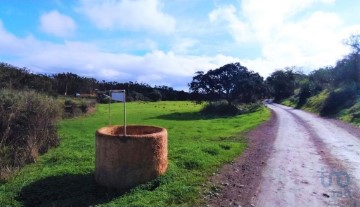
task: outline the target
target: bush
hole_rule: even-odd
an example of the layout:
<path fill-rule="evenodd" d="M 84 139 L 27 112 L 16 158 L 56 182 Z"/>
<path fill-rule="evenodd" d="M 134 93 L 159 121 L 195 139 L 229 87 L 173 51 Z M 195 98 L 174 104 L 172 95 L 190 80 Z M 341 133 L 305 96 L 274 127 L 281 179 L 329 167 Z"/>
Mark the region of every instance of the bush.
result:
<path fill-rule="evenodd" d="M 323 106 L 320 112 L 320 115 L 325 116 L 332 115 L 338 113 L 342 108 L 351 106 L 355 102 L 356 98 L 356 87 L 353 86 L 355 85 L 350 84 L 346 86 L 336 90 L 330 93 L 328 97 L 325 101 Z"/>
<path fill-rule="evenodd" d="M 205 106 L 201 111 L 201 113 L 208 115 L 215 115 L 228 116 L 232 116 L 241 114 L 254 112 L 259 109 L 262 105 L 261 103 L 240 104 L 230 104 L 229 106 L 228 102 L 224 101 L 220 101 L 216 102 L 213 102 L 206 105 Z"/>
<path fill-rule="evenodd" d="M 263 105 L 261 102 L 255 102 L 257 103 L 242 104 L 237 106 L 238 110 L 239 110 L 240 114 L 251 113 L 256 111 L 260 109 Z"/>
<path fill-rule="evenodd" d="M 150 99 L 143 94 L 135 91 L 130 91 L 127 96 L 127 98 L 126 96 L 128 102 L 135 101 L 150 101 Z"/>
<path fill-rule="evenodd" d="M 312 94 L 311 93 L 310 84 L 308 80 L 301 82 L 300 90 L 298 96 L 298 102 L 296 106 L 296 108 L 301 108 L 306 103 L 308 98 L 311 97 Z"/>
<path fill-rule="evenodd" d="M 217 102 L 215 102 L 207 104 L 201 111 L 201 113 L 208 115 L 222 115 L 226 116 L 233 115 L 237 115 L 239 112 L 238 108 L 231 104 L 230 106 L 227 102 L 221 101 Z"/>
<path fill-rule="evenodd" d="M 351 107 L 343 110 L 339 113 L 340 117 L 340 119 L 344 121 L 353 123 L 357 125 L 359 125 L 360 123 L 360 100 L 359 98 L 356 104 L 355 104 Z"/>
<path fill-rule="evenodd" d="M 307 99 L 307 101 L 303 107 L 301 107 L 311 112 L 316 113 L 320 113 L 320 112 L 324 106 L 325 101 L 328 97 L 330 93 L 329 91 L 325 90 L 320 93 Z"/>
<path fill-rule="evenodd" d="M 293 107 L 295 108 L 298 104 L 298 97 L 294 95 L 295 96 L 292 96 L 289 98 L 282 101 L 281 104 L 286 106 Z"/>
<path fill-rule="evenodd" d="M 110 102 L 111 98 L 111 97 L 105 94 L 101 93 L 100 92 L 97 96 L 97 101 L 100 103 L 104 103 L 102 104 L 106 103 L 105 104 Z"/>
<path fill-rule="evenodd" d="M 64 107 L 63 105 L 64 110 L 63 114 L 63 118 L 70 118 L 80 116 L 88 112 L 90 108 L 94 108 L 96 104 L 96 100 L 92 99 L 68 99 L 64 101 Z"/>
<path fill-rule="evenodd" d="M 44 153 L 50 148 L 59 144 L 56 128 L 56 121 L 61 115 L 61 107 L 54 99 L 34 92 L 21 92 L 9 90 L 0 90 L 0 165 L 1 169 L 13 169 L 19 167 L 36 160 L 39 155 Z M 0 170 L 0 176 L 4 174 L 3 170 Z"/>

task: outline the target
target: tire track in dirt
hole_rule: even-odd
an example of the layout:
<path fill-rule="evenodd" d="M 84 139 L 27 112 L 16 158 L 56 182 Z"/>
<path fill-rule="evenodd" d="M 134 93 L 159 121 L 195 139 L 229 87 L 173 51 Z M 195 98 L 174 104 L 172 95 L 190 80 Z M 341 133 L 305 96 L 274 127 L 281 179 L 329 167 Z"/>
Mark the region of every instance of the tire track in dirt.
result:
<path fill-rule="evenodd" d="M 274 112 L 271 120 L 249 134 L 249 149 L 231 165 L 226 165 L 219 174 L 211 178 L 211 182 L 220 187 L 216 195 L 205 199 L 209 206 L 352 206 L 356 207 L 360 205 L 358 188 L 360 175 L 360 157 L 358 158 L 360 151 L 360 130 L 343 123 L 324 119 L 309 113 L 276 104 L 267 105 Z"/>
<path fill-rule="evenodd" d="M 353 126 L 337 120 L 325 119 L 309 113 L 299 110 L 295 110 L 291 108 L 278 105 L 288 111 L 297 119 L 297 121 L 308 129 L 311 135 L 311 138 L 317 150 L 317 153 L 322 155 L 322 158 L 332 171 L 327 171 L 323 170 L 320 178 L 322 186 L 330 186 L 334 185 L 338 187 L 338 191 L 331 191 L 329 196 L 330 196 L 332 200 L 328 202 L 330 206 L 351 206 L 356 207 L 360 205 L 360 197 L 359 182 L 360 174 L 359 170 L 360 164 L 360 129 Z M 344 152 L 344 148 L 349 147 L 352 149 L 357 148 L 357 150 L 352 150 L 352 157 L 349 158 L 353 161 L 348 160 L 349 153 L 346 153 L 346 158 L 340 153 L 335 152 L 331 149 L 338 144 L 337 149 L 341 148 L 341 151 Z M 326 122 L 321 124 L 319 125 L 320 122 Z M 318 129 L 320 125 L 322 129 Z M 333 131 L 336 131 L 335 136 Z"/>
<path fill-rule="evenodd" d="M 324 162 L 321 154 L 318 154 L 311 137 L 311 134 L 306 127 L 303 125 L 288 111 L 274 105 L 267 106 L 272 109 L 279 117 L 279 124 L 278 133 L 274 145 L 274 149 L 267 165 L 263 173 L 263 181 L 260 187 L 259 196 L 256 202 L 256 206 L 325 206 L 329 205 L 328 196 L 331 191 L 336 191 L 335 187 L 327 188 L 322 185 L 320 179 L 321 171 L 331 171 L 330 167 Z"/>

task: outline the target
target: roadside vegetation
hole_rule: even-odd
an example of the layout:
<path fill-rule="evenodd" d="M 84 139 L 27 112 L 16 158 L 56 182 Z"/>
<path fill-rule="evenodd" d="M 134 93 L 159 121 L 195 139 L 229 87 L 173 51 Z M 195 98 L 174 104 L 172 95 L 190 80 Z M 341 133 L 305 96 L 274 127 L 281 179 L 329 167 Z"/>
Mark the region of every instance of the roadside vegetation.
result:
<path fill-rule="evenodd" d="M 0 91 L 0 181 L 5 180 L 14 172 L 26 164 L 36 161 L 40 155 L 48 151 L 50 148 L 58 146 L 60 141 L 57 132 L 57 122 L 63 118 L 73 118 L 85 114 L 95 108 L 95 100 L 69 98 L 61 97 L 56 98 L 33 91 L 23 91 L 4 89 Z"/>
<path fill-rule="evenodd" d="M 39 158 L 37 162 L 26 166 L 9 180 L 0 186 L 0 206 L 7 206 L 88 206 L 92 205 L 117 206 L 199 206 L 201 201 L 200 193 L 204 183 L 211 174 L 215 172 L 221 165 L 234 159 L 246 148 L 246 139 L 243 133 L 252 129 L 270 117 L 270 112 L 262 106 L 252 113 L 247 113 L 240 115 L 227 117 L 207 116 L 199 112 L 204 105 L 195 104 L 190 102 L 134 102 L 127 105 L 127 115 L 129 124 L 136 124 L 157 125 L 168 129 L 169 149 L 169 168 L 165 175 L 155 180 L 137 187 L 124 194 L 116 191 L 102 188 L 95 183 L 93 178 L 95 151 L 95 131 L 99 128 L 108 124 L 108 105 L 97 105 L 97 111 L 87 117 L 63 120 L 59 124 L 59 134 L 61 141 L 58 147 L 50 150 Z M 113 103 L 113 123 L 122 124 L 122 105 Z"/>
<path fill-rule="evenodd" d="M 10 172 L 28 163 L 36 161 L 40 154 L 45 153 L 50 148 L 58 145 L 59 141 L 56 129 L 56 121 L 61 117 L 61 110 L 60 106 L 55 99 L 33 92 L 16 92 L 9 90 L 1 90 L 0 93 L 0 173 L 0 179 L 5 179 Z"/>
<path fill-rule="evenodd" d="M 360 125 L 360 39 L 360 35 L 354 35 L 344 42 L 352 48 L 352 52 L 337 62 L 335 66 L 329 66 L 315 70 L 308 74 L 297 71 L 295 67 L 276 71 L 269 76 L 266 81 L 270 88 L 272 96 L 275 102 L 281 103 L 286 105 L 316 113 L 322 116 L 338 118 L 345 121 Z"/>

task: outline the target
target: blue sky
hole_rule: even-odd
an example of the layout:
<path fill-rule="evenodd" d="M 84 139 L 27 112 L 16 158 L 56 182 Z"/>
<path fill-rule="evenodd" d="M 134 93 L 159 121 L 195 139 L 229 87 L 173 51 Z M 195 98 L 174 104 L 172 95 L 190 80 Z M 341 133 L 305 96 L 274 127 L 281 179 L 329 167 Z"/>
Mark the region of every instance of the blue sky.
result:
<path fill-rule="evenodd" d="M 205 0 L 8 0 L 1 0 L 0 9 L 0 61 L 27 68 L 36 73 L 47 73 L 71 72 L 84 76 L 94 77 L 99 80 L 118 81 L 135 81 L 148 83 L 152 85 L 167 85 L 179 89 L 187 89 L 187 85 L 196 71 L 214 69 L 227 63 L 238 62 L 252 70 L 258 72 L 265 77 L 276 69 L 292 66 L 298 66 L 305 72 L 325 66 L 332 65 L 349 52 L 349 48 L 342 44 L 342 41 L 351 35 L 360 33 L 360 2 L 351 0 Z"/>

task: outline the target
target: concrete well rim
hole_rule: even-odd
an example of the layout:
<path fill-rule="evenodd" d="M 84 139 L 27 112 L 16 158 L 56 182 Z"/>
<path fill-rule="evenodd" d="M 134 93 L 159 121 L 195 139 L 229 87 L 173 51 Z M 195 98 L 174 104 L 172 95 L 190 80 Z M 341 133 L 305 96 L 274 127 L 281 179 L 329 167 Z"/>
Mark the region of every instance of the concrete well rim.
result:
<path fill-rule="evenodd" d="M 122 129 L 125 127 L 122 125 L 111 125 L 99 128 L 96 132 L 96 134 L 101 136 L 102 137 L 106 137 L 113 138 L 117 137 L 136 138 L 160 138 L 164 133 L 167 134 L 167 129 L 165 128 L 153 125 L 127 125 L 126 127 L 127 133 L 124 137 L 123 132 L 121 133 L 115 133 L 117 134 L 112 133 L 108 133 L 107 130 L 116 128 L 118 129 Z M 134 129 L 134 128 L 139 129 L 143 129 L 145 128 L 154 130 L 154 132 L 148 133 L 143 133 L 137 134 L 129 133 L 130 131 Z"/>

